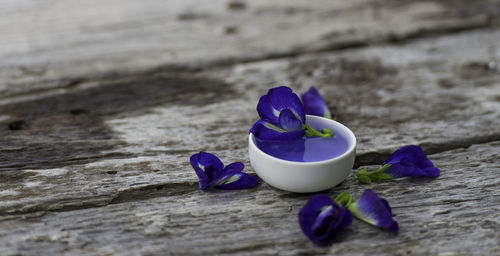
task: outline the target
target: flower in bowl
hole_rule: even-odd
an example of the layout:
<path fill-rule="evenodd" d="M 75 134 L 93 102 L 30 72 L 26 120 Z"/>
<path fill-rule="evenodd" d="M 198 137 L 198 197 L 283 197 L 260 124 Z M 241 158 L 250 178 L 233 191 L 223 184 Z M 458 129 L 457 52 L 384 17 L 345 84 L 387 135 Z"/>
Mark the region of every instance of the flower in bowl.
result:
<path fill-rule="evenodd" d="M 300 95 L 304 106 L 304 110 L 307 115 L 312 115 L 324 117 L 330 119 L 332 119 L 334 116 L 329 109 L 324 100 L 318 91 L 314 86 L 311 86 L 308 91 Z"/>
<path fill-rule="evenodd" d="M 258 138 L 263 140 L 280 141 L 291 141 L 302 137 L 305 135 L 310 136 L 329 137 L 333 137 L 333 133 L 329 130 L 325 129 L 320 132 L 314 129 L 306 123 L 304 106 L 297 95 L 289 88 L 285 86 L 280 86 L 268 90 L 267 94 L 262 96 L 259 100 L 257 107 L 257 111 L 261 119 L 256 122 L 251 128 L 249 132 L 253 134 Z"/>

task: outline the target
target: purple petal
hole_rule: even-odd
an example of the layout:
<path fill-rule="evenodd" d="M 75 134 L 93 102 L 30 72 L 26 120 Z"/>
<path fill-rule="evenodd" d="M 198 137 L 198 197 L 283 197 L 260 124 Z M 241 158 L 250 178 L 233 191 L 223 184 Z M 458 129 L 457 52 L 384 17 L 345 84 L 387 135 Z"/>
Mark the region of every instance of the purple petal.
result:
<path fill-rule="evenodd" d="M 337 229 L 340 230 L 344 229 L 350 226 L 352 222 L 352 213 L 344 206 L 341 207 L 344 209 L 345 209 L 345 215 L 341 224 L 342 225 L 339 225 Z"/>
<path fill-rule="evenodd" d="M 304 234 L 311 240 L 316 243 L 320 241 L 316 241 L 316 237 L 313 233 L 313 229 L 312 228 L 316 220 L 317 216 L 321 213 L 321 208 L 329 206 L 333 204 L 332 199 L 326 195 L 322 194 L 314 196 L 310 198 L 306 205 L 301 209 L 298 216 L 299 218 L 299 224 Z"/>
<path fill-rule="evenodd" d="M 305 115 L 302 103 L 297 95 L 293 93 L 291 89 L 285 86 L 282 86 L 269 89 L 266 95 L 262 96 L 259 101 L 257 108 L 259 115 L 262 119 L 272 124 L 279 125 L 279 116 L 281 111 L 285 109 L 289 109 L 291 111 L 304 123 L 305 121 Z"/>
<path fill-rule="evenodd" d="M 204 189 L 208 188 L 213 181 L 220 179 L 223 169 L 223 163 L 215 155 L 205 152 L 200 152 L 199 154 L 193 154 L 190 158 L 190 162 L 196 173 L 199 179 L 199 189 L 203 190 Z"/>
<path fill-rule="evenodd" d="M 237 173 L 235 174 L 231 174 L 224 177 L 223 176 L 223 180 L 215 185 L 215 188 L 227 190 L 232 190 L 250 188 L 256 186 L 258 182 L 258 178 L 254 176 L 244 173 Z"/>
<path fill-rule="evenodd" d="M 254 134 L 256 138 L 263 140 L 280 141 L 291 141 L 295 140 L 304 136 L 305 132 L 304 130 L 286 131 L 274 125 L 263 120 L 258 120 L 249 131 Z"/>
<path fill-rule="evenodd" d="M 317 217 L 312 227 L 311 228 L 314 234 L 318 240 L 333 240 L 334 231 L 341 227 L 346 226 L 346 222 L 350 224 L 351 221 L 343 221 L 345 217 L 350 211 L 341 209 L 342 207 L 335 203 L 333 204 L 324 208 Z"/>
<path fill-rule="evenodd" d="M 389 156 L 385 163 L 386 164 L 403 163 L 410 164 L 414 166 L 422 168 L 433 167 L 433 163 L 429 160 L 423 151 L 419 146 L 413 145 L 407 145 L 409 146 L 404 146 L 397 150 Z"/>
<path fill-rule="evenodd" d="M 384 229 L 387 229 L 394 232 L 398 232 L 398 224 L 392 217 L 392 212 L 390 207 L 388 203 L 385 199 L 381 198 L 373 191 L 368 189 L 363 194 L 360 200 L 355 203 L 353 209 L 350 208 L 356 216 L 365 221 L 369 223 L 377 226 Z"/>
<path fill-rule="evenodd" d="M 226 166 L 223 170 L 223 175 L 225 175 L 237 173 L 241 172 L 244 168 L 244 164 L 240 162 L 235 162 Z"/>
<path fill-rule="evenodd" d="M 350 225 L 352 221 L 352 215 L 346 208 L 335 203 L 326 195 L 320 194 L 311 197 L 307 204 L 303 207 L 299 213 L 299 224 L 304 234 L 314 243 L 325 246 L 333 243 L 335 238 L 336 233 Z"/>
<path fill-rule="evenodd" d="M 424 176 L 431 177 L 436 177 L 440 175 L 440 169 L 437 168 L 433 166 L 434 167 L 428 167 L 424 169 L 423 170 L 425 174 Z"/>
<path fill-rule="evenodd" d="M 433 165 L 433 164 L 427 157 L 420 147 L 413 145 L 403 147 L 391 154 L 384 164 L 391 164 L 391 166 L 386 173 L 392 176 L 393 178 L 410 176 L 414 177 L 427 176 L 432 177 L 436 177 L 440 175 L 440 170 Z"/>
<path fill-rule="evenodd" d="M 293 113 L 293 112 L 288 109 L 285 109 L 281 111 L 279 118 L 280 127 L 288 131 L 299 130 L 303 128 L 303 124 Z"/>
<path fill-rule="evenodd" d="M 262 119 L 267 121 L 275 125 L 279 125 L 279 117 L 280 113 L 278 110 L 273 108 L 273 107 L 271 103 L 270 98 L 267 94 L 260 97 L 257 107 L 257 111 L 259 115 Z"/>
<path fill-rule="evenodd" d="M 321 96 L 314 86 L 311 86 L 308 91 L 302 94 L 301 96 L 304 107 L 305 114 L 319 116 L 329 118 L 333 118 L 333 116 L 329 110 L 326 104 Z"/>
<path fill-rule="evenodd" d="M 280 86 L 282 87 L 278 87 L 270 89 L 268 93 L 272 106 L 276 109 L 281 112 L 282 110 L 287 109 L 291 110 L 304 124 L 305 122 L 305 115 L 302 102 L 301 102 L 299 97 L 294 93 L 293 93 L 291 89 L 285 86 Z"/>
<path fill-rule="evenodd" d="M 397 163 L 398 164 L 392 164 L 386 172 L 386 173 L 390 175 L 394 178 L 405 177 L 436 177 L 440 175 L 440 170 L 434 167 L 431 167 L 423 169 L 414 166 Z"/>

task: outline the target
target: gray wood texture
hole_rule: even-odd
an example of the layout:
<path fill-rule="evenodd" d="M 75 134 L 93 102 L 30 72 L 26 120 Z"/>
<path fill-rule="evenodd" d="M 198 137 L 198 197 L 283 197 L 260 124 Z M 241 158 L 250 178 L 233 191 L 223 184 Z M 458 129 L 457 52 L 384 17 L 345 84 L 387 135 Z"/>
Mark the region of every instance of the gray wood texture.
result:
<path fill-rule="evenodd" d="M 500 1 L 277 1 L 27 1 L 0 2 L 0 203 L 0 255 L 212 255 L 231 254 L 254 255 L 307 255 L 330 254 L 353 255 L 500 255 L 500 177 L 500 28 L 499 23 Z M 359 197 L 364 189 L 371 188 L 389 201 L 402 230 L 396 236 L 358 222 L 343 233 L 336 244 L 325 248 L 314 246 L 301 232 L 297 222 L 297 213 L 311 195 L 289 193 L 275 189 L 262 182 L 256 188 L 238 191 L 201 192 L 197 190 L 197 178 L 188 161 L 190 155 L 201 150 L 217 154 L 225 163 L 243 161 L 247 172 L 254 174 L 247 160 L 247 131 L 258 117 L 255 108 L 259 97 L 275 85 L 288 85 L 300 93 L 313 84 L 320 90 L 337 119 L 353 130 L 359 142 L 355 167 L 377 168 L 393 150 L 408 144 L 420 145 L 443 173 L 436 179 L 401 179 L 361 185 L 352 174 L 341 185 L 324 192 L 332 196 L 346 190 Z"/>

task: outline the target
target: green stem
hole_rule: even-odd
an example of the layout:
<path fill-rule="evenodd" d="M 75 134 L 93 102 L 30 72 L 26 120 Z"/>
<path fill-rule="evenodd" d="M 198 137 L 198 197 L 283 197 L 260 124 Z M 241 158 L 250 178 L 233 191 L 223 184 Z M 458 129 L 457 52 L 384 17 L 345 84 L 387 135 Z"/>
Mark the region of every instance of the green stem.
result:
<path fill-rule="evenodd" d="M 367 169 L 365 168 L 362 169 L 356 173 L 357 178 L 359 182 L 366 184 L 370 184 L 371 183 L 371 179 L 368 175 L 367 173 Z"/>
<path fill-rule="evenodd" d="M 321 131 L 321 132 L 318 131 L 313 128 L 308 124 L 305 124 L 306 128 L 306 136 L 311 137 L 311 136 L 315 136 L 323 138 L 330 138 L 335 136 L 331 130 L 332 129 L 324 128 Z"/>
<path fill-rule="evenodd" d="M 335 202 L 336 202 L 340 205 L 346 206 L 348 208 L 353 202 L 352 197 L 353 196 L 345 191 L 341 193 L 335 198 Z"/>
<path fill-rule="evenodd" d="M 370 181 L 379 180 L 385 180 L 393 178 L 388 174 L 385 172 L 390 168 L 391 164 L 385 164 L 377 170 L 372 172 L 367 172 L 367 169 L 365 168 L 361 170 L 356 173 L 357 179 L 362 183 L 369 184 L 372 182 Z"/>
<path fill-rule="evenodd" d="M 382 166 L 378 169 L 376 171 L 370 172 L 369 171 L 368 175 L 374 176 L 373 175 L 381 173 L 384 173 L 390 168 L 391 164 L 386 164 Z"/>

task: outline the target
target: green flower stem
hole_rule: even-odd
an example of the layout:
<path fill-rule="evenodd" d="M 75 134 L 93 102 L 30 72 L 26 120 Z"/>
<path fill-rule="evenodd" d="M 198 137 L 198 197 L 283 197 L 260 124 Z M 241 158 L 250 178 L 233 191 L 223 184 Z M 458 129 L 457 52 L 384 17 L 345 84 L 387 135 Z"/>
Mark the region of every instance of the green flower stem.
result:
<path fill-rule="evenodd" d="M 305 133 L 306 136 L 310 137 L 315 136 L 323 138 L 330 138 L 335 136 L 331 130 L 332 129 L 325 128 L 321 129 L 321 132 L 318 131 L 313 128 L 308 124 L 305 124 L 306 128 Z"/>
<path fill-rule="evenodd" d="M 366 168 L 364 168 L 356 173 L 357 178 L 361 183 L 368 184 L 375 180 L 387 180 L 393 178 L 388 174 L 385 172 L 390 168 L 391 164 L 385 164 L 377 170 L 372 172 L 368 172 Z"/>
<path fill-rule="evenodd" d="M 335 202 L 336 202 L 340 205 L 346 206 L 348 209 L 350 205 L 353 204 L 352 195 L 344 191 L 335 198 Z"/>

